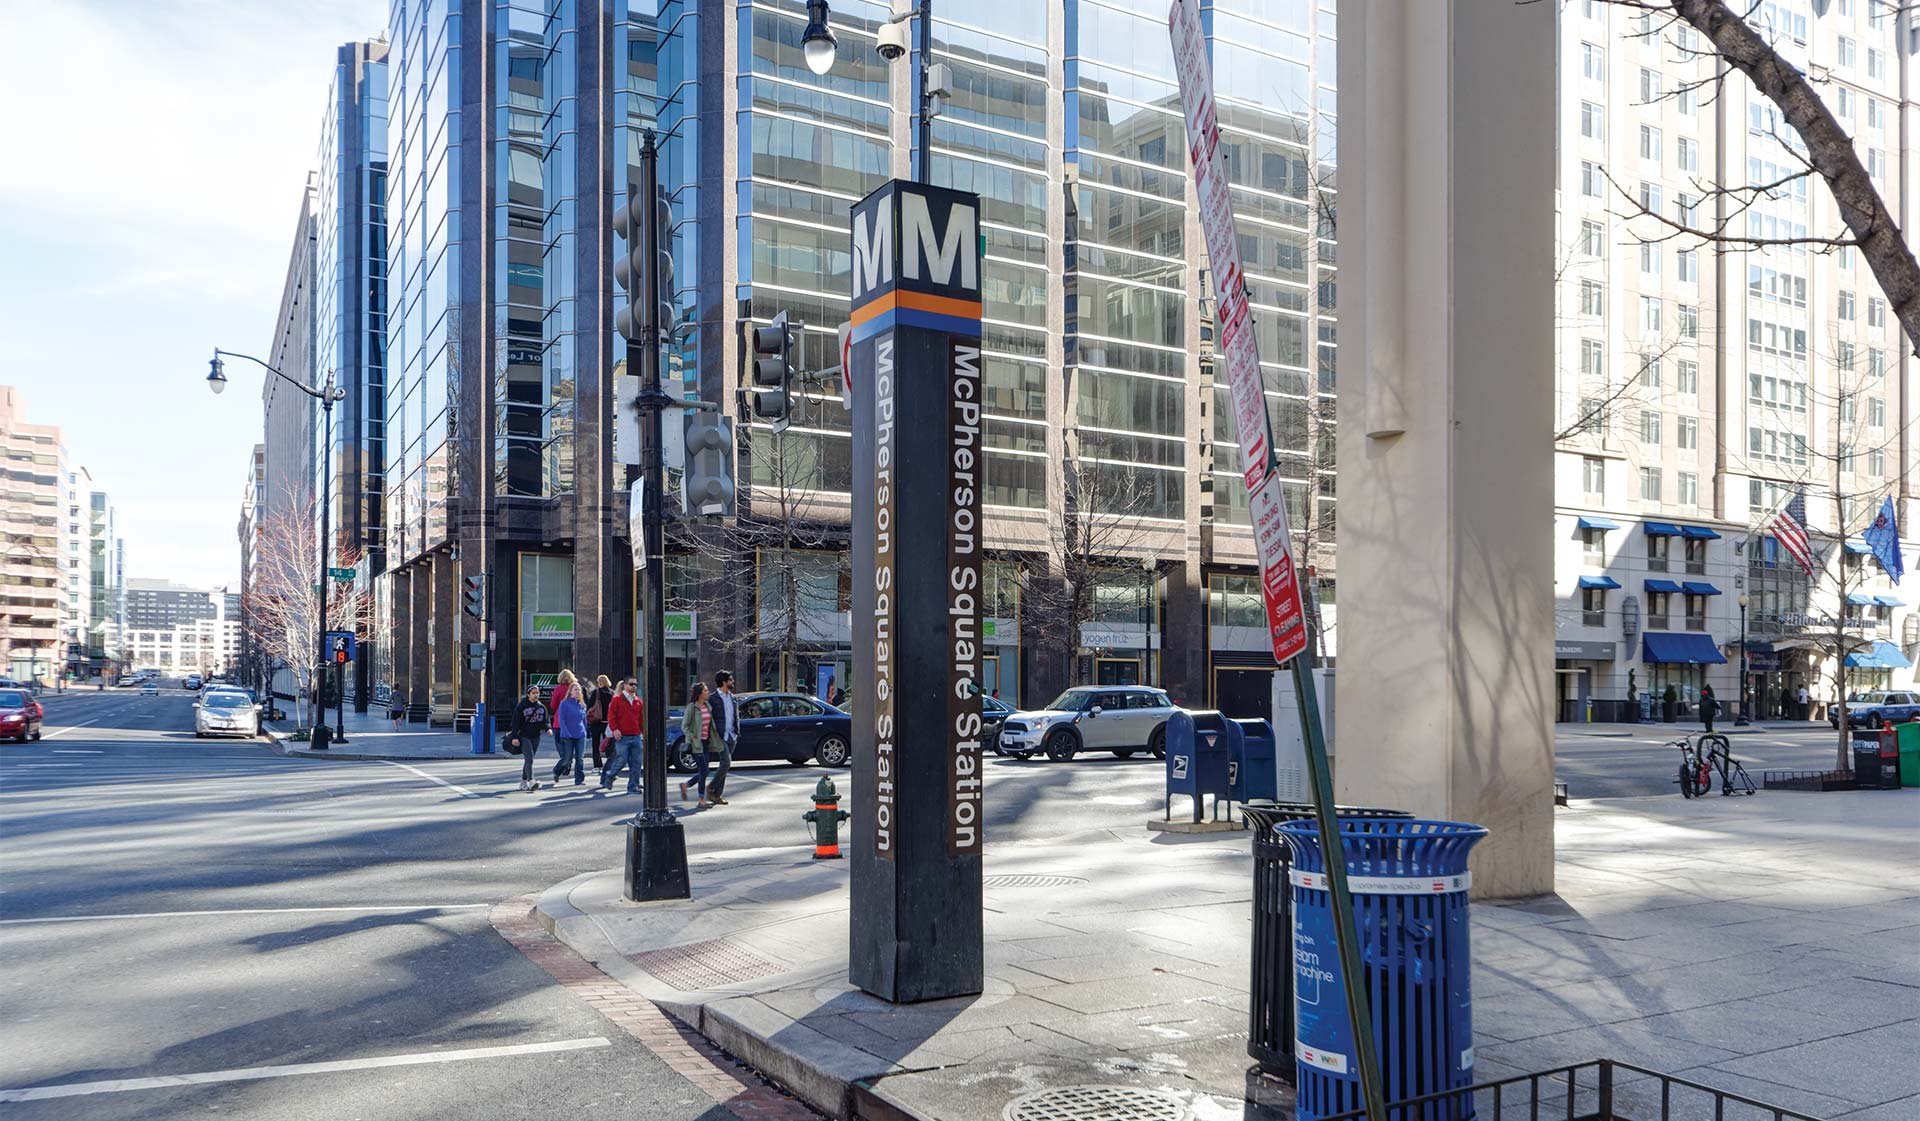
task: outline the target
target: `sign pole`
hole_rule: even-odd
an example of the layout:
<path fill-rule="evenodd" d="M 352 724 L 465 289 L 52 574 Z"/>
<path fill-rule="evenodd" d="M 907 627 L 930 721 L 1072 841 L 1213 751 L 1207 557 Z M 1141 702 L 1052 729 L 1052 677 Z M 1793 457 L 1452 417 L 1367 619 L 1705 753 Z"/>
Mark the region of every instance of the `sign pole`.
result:
<path fill-rule="evenodd" d="M 1307 655 L 1308 636 L 1282 484 L 1279 477 L 1232 210 L 1228 178 L 1219 144 L 1219 133 L 1207 47 L 1196 0 L 1173 0 L 1168 23 L 1185 114 L 1199 215 L 1214 276 L 1220 350 L 1229 383 L 1262 578 L 1263 599 L 1276 662 L 1292 668 L 1320 844 L 1324 853 L 1345 1001 L 1355 1046 L 1353 1059 L 1369 1121 L 1386 1121 L 1386 1108 L 1347 873 L 1317 695 Z"/>

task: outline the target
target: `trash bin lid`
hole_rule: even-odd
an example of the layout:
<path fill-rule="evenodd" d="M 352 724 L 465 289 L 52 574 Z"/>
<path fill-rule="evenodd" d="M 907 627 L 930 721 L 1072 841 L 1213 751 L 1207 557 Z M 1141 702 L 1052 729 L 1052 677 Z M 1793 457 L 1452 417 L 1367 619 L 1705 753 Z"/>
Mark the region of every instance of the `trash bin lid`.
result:
<path fill-rule="evenodd" d="M 1465 873 L 1469 850 L 1489 833 L 1487 829 L 1475 824 L 1424 819 L 1354 817 L 1342 819 L 1338 824 L 1349 874 L 1381 878 L 1418 878 Z M 1277 831 L 1291 846 L 1293 867 L 1308 873 L 1323 871 L 1326 863 L 1321 851 L 1317 821 L 1296 821 L 1280 825 Z"/>

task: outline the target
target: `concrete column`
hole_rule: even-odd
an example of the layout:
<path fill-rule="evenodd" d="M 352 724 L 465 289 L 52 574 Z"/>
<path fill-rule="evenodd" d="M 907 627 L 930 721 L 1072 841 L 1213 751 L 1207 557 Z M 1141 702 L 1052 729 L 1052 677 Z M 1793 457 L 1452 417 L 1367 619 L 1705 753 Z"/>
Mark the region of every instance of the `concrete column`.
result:
<path fill-rule="evenodd" d="M 406 585 L 411 603 L 406 685 L 408 704 L 408 721 L 412 723 L 426 723 L 431 707 L 430 678 L 430 653 L 433 629 L 430 560 L 422 559 L 408 567 Z"/>
<path fill-rule="evenodd" d="M 409 687 L 412 656 L 413 616 L 410 586 L 410 574 L 408 570 L 396 570 L 386 575 L 390 611 L 392 615 L 391 637 L 392 661 L 389 684 L 410 698 Z"/>
<path fill-rule="evenodd" d="M 1340 608 L 1338 707 L 1346 718 L 1336 785 L 1340 800 L 1405 808 L 1420 815 L 1476 822 L 1492 830 L 1473 858 L 1476 896 L 1506 897 L 1551 891 L 1554 880 L 1552 781 L 1552 397 L 1555 7 L 1496 0 L 1374 0 L 1342 5 L 1339 13 L 1341 317 L 1341 421 L 1338 431 Z"/>

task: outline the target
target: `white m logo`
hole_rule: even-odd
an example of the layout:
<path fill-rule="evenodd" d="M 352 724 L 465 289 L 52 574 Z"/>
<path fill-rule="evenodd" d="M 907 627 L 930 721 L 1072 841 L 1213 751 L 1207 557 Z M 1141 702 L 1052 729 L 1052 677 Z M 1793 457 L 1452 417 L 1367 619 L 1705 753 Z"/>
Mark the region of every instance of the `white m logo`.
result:
<path fill-rule="evenodd" d="M 892 280 L 892 196 L 886 196 L 878 200 L 865 217 L 855 215 L 852 234 L 853 268 L 852 290 L 856 298 Z"/>
<path fill-rule="evenodd" d="M 977 257 L 973 249 L 977 236 L 974 208 L 956 203 L 949 210 L 944 240 L 937 239 L 926 197 L 906 191 L 903 196 L 902 218 L 905 255 L 902 266 L 903 277 L 920 280 L 931 249 L 932 269 L 928 270 L 929 278 L 953 286 L 956 257 L 960 266 L 959 287 L 971 291 L 978 288 Z M 856 260 L 855 291 L 860 291 L 857 234 L 856 230 Z"/>

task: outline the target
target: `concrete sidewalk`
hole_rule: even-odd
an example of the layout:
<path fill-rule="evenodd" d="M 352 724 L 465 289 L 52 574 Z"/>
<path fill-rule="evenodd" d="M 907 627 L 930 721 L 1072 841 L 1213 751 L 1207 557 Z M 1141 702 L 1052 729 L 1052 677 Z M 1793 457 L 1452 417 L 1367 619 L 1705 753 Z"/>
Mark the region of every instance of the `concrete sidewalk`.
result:
<path fill-rule="evenodd" d="M 1010 1101 L 1038 1090 L 1082 1086 L 1131 1087 L 1177 1098 L 1196 1121 L 1292 1115 L 1288 1100 L 1267 1112 L 1245 1106 L 1251 876 L 1247 833 L 1178 839 L 1129 826 L 1040 842 L 987 847 L 987 991 L 978 998 L 893 1007 L 851 989 L 846 980 L 846 864 L 812 861 L 803 848 L 748 849 L 694 858 L 695 900 L 639 906 L 622 901 L 619 870 L 581 875 L 544 893 L 539 919 L 584 956 L 831 1116 L 1000 1121 Z M 1575 803 L 1559 813 L 1559 892 L 1510 905 L 1474 905 L 1477 1078 L 1485 1080 L 1603 1056 L 1635 1063 L 1834 1120 L 1913 1121 L 1920 1103 L 1920 793 L 1908 791 L 1683 800 L 1676 796 Z"/>
<path fill-rule="evenodd" d="M 347 741 L 327 751 L 315 751 L 304 741 L 289 738 L 294 729 L 306 727 L 290 715 L 288 719 L 265 725 L 263 730 L 281 754 L 314 758 L 410 760 L 472 757 L 470 734 L 443 728 L 431 728 L 422 724 L 403 724 L 397 732 L 382 712 L 346 713 L 343 726 Z M 328 725 L 334 724 L 329 714 Z"/>

